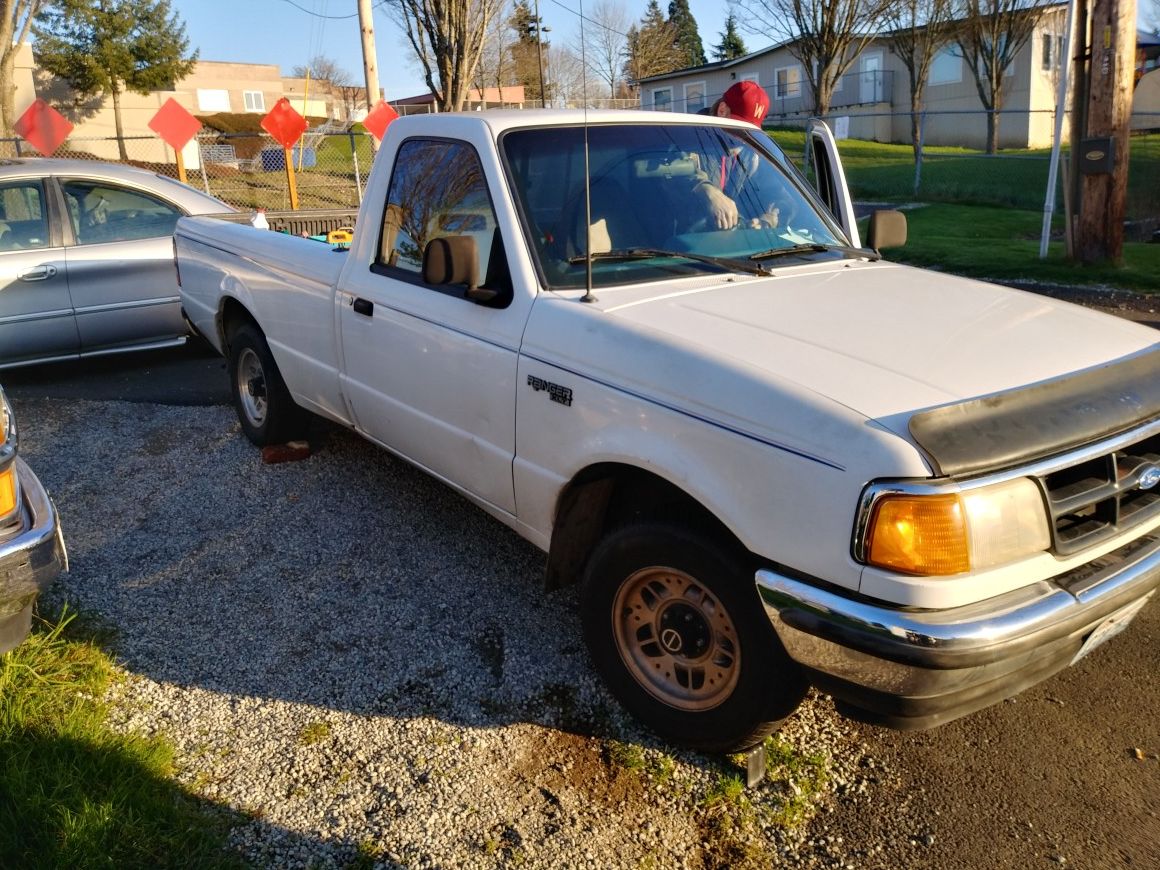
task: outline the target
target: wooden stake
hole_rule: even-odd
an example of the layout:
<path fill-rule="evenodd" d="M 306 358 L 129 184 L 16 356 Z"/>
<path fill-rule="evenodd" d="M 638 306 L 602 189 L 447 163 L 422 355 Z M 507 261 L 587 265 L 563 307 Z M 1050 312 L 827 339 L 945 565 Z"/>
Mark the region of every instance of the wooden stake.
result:
<path fill-rule="evenodd" d="M 291 209 L 297 211 L 299 207 L 295 174 L 293 164 L 293 160 L 292 149 L 286 148 L 284 151 L 284 162 L 287 175 L 288 188 L 290 197 Z"/>
<path fill-rule="evenodd" d="M 179 149 L 175 149 L 177 171 L 178 173 L 178 179 L 183 183 L 188 184 L 186 169 L 182 151 Z"/>
<path fill-rule="evenodd" d="M 1136 0 L 1093 0 L 1091 12 L 1091 46 L 1086 139 L 1111 137 L 1115 168 L 1109 173 L 1084 173 L 1081 180 L 1081 202 L 1076 238 L 1077 255 L 1083 263 L 1120 262 L 1122 258 L 1124 221 L 1129 163 L 1129 124 L 1133 83 L 1136 16 Z M 1073 143 L 1073 147 L 1082 148 L 1082 143 Z"/>

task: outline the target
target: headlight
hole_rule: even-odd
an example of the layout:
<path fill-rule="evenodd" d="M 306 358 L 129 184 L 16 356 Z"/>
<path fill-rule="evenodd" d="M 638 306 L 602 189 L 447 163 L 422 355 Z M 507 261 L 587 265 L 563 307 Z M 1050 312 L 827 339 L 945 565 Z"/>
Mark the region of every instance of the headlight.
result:
<path fill-rule="evenodd" d="M 16 444 L 16 434 L 15 417 L 2 388 L 0 388 L 0 450 L 7 448 L 15 452 Z M 4 454 L 0 454 L 1 459 Z"/>
<path fill-rule="evenodd" d="M 16 451 L 17 440 L 14 415 L 2 389 L 0 389 L 0 522 L 5 522 L 15 513 L 17 502 L 15 463 L 11 460 Z"/>
<path fill-rule="evenodd" d="M 1028 478 L 1017 478 L 1006 482 L 959 492 L 926 494 L 906 492 L 885 492 L 873 500 L 862 540 L 863 557 L 868 564 L 903 573 L 930 576 L 942 576 L 982 570 L 1004 564 L 1049 548 L 1050 540 L 1046 511 L 1038 486 Z"/>

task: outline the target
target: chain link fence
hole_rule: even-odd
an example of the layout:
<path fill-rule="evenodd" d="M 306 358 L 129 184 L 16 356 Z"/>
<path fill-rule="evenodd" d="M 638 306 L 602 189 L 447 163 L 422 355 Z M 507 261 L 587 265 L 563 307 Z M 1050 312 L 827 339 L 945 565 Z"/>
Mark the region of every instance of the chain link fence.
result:
<path fill-rule="evenodd" d="M 232 134 L 203 131 L 183 151 L 187 183 L 241 210 L 257 209 L 286 210 L 291 208 L 285 149 L 268 135 Z M 290 154 L 300 208 L 358 208 L 374 156 L 372 137 L 368 133 L 350 132 L 313 135 L 306 133 Z M 175 152 L 155 136 L 122 138 L 120 148 L 116 139 L 69 138 L 53 157 L 126 163 L 174 178 L 179 176 Z M 40 156 L 38 152 L 21 139 L 0 139 L 0 158 Z"/>
<path fill-rule="evenodd" d="M 862 201 L 941 201 L 997 205 L 1032 210 L 1043 208 L 1051 148 L 1007 149 L 991 156 L 980 150 L 925 142 L 918 171 L 910 144 L 898 144 L 898 130 L 909 131 L 910 112 L 844 114 L 840 108 L 825 118 L 842 138 L 838 143 L 853 196 Z M 240 209 L 291 209 L 284 148 L 267 135 L 221 133 L 203 130 L 184 152 L 188 183 Z M 290 155 L 301 208 L 358 208 L 374 156 L 372 138 L 368 133 L 308 131 Z M 1129 238 L 1147 240 L 1160 226 L 1160 113 L 1133 114 L 1126 214 Z M 155 136 L 123 138 L 125 161 L 171 177 L 178 177 L 175 153 Z M 121 162 L 117 140 L 72 138 L 54 156 Z M 783 119 L 769 131 L 789 155 L 801 159 L 805 119 Z M 948 125 L 986 127 L 986 112 L 928 113 L 923 120 L 923 133 Z M 1003 111 L 999 129 L 1028 129 L 1053 123 L 1052 113 L 1033 119 L 1030 112 Z M 0 158 L 37 155 L 37 151 L 20 139 L 4 139 L 0 141 Z M 1063 213 L 1067 147 L 1055 209 Z M 623 108 L 637 107 L 634 101 L 625 101 Z"/>
<path fill-rule="evenodd" d="M 825 118 L 838 135 L 846 134 L 838 143 L 851 193 L 857 200 L 899 202 L 948 202 L 1002 206 L 1030 210 L 1043 210 L 1051 157 L 1051 147 L 1002 149 L 994 155 L 981 150 L 925 142 L 927 130 L 952 124 L 974 128 L 986 128 L 986 111 L 928 113 L 920 125 L 924 137 L 921 160 L 917 165 L 911 144 L 898 144 L 897 130 L 909 131 L 910 113 L 873 113 L 845 116 L 838 110 Z M 1128 240 L 1148 241 L 1160 226 L 1160 113 L 1137 113 L 1132 116 L 1125 219 Z M 788 123 L 783 119 L 768 131 L 789 155 L 800 162 L 804 147 L 804 119 Z M 1049 111 L 1036 120 L 1029 111 L 1002 111 L 999 128 L 1026 129 L 1054 123 L 1054 113 Z M 1063 215 L 1071 151 L 1066 142 L 1061 151 L 1061 166 L 1055 196 L 1055 213 Z M 874 137 L 874 130 L 892 130 L 896 133 Z"/>

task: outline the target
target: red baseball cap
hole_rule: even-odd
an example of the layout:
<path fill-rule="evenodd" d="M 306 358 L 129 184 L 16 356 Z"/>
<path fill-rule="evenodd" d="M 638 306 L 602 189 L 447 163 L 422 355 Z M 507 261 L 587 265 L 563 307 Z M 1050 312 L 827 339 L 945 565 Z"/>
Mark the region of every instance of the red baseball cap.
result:
<path fill-rule="evenodd" d="M 769 99 L 763 88 L 752 80 L 744 80 L 734 84 L 727 89 L 722 98 L 732 116 L 751 123 L 759 127 L 767 114 L 769 109 Z"/>

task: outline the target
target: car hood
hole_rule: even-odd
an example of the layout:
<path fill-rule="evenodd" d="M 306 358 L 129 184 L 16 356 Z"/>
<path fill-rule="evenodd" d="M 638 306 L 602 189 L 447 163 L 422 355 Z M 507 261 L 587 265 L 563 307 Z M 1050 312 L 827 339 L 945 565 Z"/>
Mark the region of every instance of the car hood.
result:
<path fill-rule="evenodd" d="M 901 433 L 913 412 L 1045 381 L 1131 355 L 1156 344 L 1156 333 L 1146 327 L 1047 297 L 939 273 L 882 262 L 851 262 L 792 268 L 770 278 L 734 279 L 683 290 L 638 286 L 621 293 L 601 294 L 604 311 L 663 337 L 671 346 L 700 349 L 698 358 L 727 357 L 745 369 L 763 371 L 767 377 L 791 382 Z"/>

